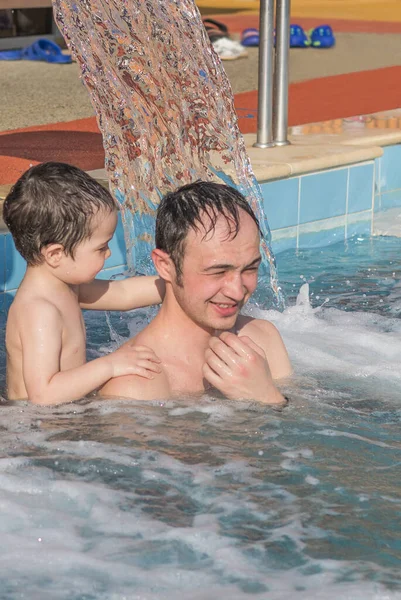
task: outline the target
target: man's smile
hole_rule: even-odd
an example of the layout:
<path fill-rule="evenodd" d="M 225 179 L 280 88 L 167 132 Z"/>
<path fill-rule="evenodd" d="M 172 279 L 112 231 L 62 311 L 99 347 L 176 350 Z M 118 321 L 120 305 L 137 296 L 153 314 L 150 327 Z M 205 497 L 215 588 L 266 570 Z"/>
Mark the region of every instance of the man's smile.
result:
<path fill-rule="evenodd" d="M 231 316 L 236 314 L 240 308 L 240 303 L 227 303 L 210 301 L 210 305 L 211 303 L 215 309 L 220 315 L 221 316 L 226 317 Z"/>

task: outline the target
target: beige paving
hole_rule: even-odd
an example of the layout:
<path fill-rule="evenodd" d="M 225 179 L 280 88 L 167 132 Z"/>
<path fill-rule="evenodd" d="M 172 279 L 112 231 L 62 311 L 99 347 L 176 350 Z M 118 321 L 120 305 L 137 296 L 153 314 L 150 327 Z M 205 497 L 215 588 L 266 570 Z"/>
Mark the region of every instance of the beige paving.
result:
<path fill-rule="evenodd" d="M 399 34 L 373 34 L 351 33 L 337 33 L 336 38 L 336 47 L 329 49 L 321 49 L 307 48 L 290 50 L 289 79 L 291 83 L 312 79 L 386 67 L 401 65 L 401 46 Z M 258 89 L 258 48 L 249 48 L 249 58 L 235 61 L 227 61 L 223 63 L 235 93 Z"/>
<path fill-rule="evenodd" d="M 56 65 L 39 62 L 23 61 L 10 62 L 0 61 L 0 131 L 49 123 L 67 121 L 93 116 L 94 113 L 85 88 L 79 79 L 79 69 L 76 64 L 64 65 Z M 290 53 L 290 81 L 295 82 L 310 79 L 401 64 L 401 51 L 400 36 L 395 34 L 357 34 L 343 33 L 337 35 L 337 47 L 328 50 L 302 49 L 292 49 Z M 223 63 L 230 80 L 234 93 L 257 89 L 258 49 L 249 49 L 249 58 Z"/>

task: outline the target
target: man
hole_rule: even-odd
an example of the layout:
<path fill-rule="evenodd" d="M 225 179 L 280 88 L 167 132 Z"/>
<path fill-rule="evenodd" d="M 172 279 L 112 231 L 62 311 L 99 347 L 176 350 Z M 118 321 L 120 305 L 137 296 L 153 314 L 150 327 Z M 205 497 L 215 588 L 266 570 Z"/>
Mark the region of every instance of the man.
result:
<path fill-rule="evenodd" d="M 150 346 L 162 361 L 162 372 L 149 380 L 133 375 L 111 379 L 101 390 L 102 396 L 117 396 L 138 399 L 157 399 L 198 393 L 214 387 L 229 399 L 248 399 L 270 404 L 282 404 L 285 400 L 272 380 L 288 377 L 291 373 L 291 367 L 284 344 L 278 331 L 271 322 L 238 315 L 257 286 L 258 270 L 261 261 L 259 224 L 251 208 L 243 196 L 233 188 L 215 183 L 199 181 L 181 188 L 163 198 L 157 212 L 156 227 L 156 249 L 151 253 L 156 269 L 166 285 L 165 297 L 158 315 L 134 340 L 134 344 Z"/>

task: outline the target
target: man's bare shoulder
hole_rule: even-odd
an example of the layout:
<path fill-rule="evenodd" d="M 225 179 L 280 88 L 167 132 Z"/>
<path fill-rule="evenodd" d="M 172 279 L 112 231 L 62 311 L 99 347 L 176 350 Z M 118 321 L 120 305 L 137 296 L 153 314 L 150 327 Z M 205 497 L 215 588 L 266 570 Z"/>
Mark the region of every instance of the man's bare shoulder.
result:
<path fill-rule="evenodd" d="M 164 399 L 170 396 L 170 391 L 166 374 L 162 373 L 160 374 L 155 374 L 154 379 L 149 379 L 136 375 L 130 375 L 111 379 L 99 390 L 98 395 L 102 397 L 115 398 L 125 398 L 135 400 L 155 400 Z"/>
<path fill-rule="evenodd" d="M 137 400 L 151 400 L 164 399 L 170 396 L 170 387 L 166 373 L 163 370 L 160 374 L 153 373 L 153 379 L 149 379 L 136 375 L 129 375 L 111 379 L 99 390 L 98 394 L 102 397 L 112 397 L 127 398 Z M 146 345 L 150 346 L 148 337 L 145 328 L 144 332 L 139 333 L 133 340 L 135 345 Z M 126 343 L 132 344 L 132 340 Z"/>
<path fill-rule="evenodd" d="M 292 372 L 291 366 L 286 348 L 279 332 L 275 325 L 271 321 L 244 316 L 240 316 L 237 321 L 236 327 L 238 336 L 247 336 L 264 350 L 274 379 L 284 378 L 290 376 Z"/>
<path fill-rule="evenodd" d="M 239 335 L 246 335 L 250 337 L 257 343 L 259 338 L 265 342 L 270 340 L 274 342 L 275 336 L 280 335 L 274 324 L 269 321 L 241 315 L 238 318 L 236 325 L 236 330 Z"/>

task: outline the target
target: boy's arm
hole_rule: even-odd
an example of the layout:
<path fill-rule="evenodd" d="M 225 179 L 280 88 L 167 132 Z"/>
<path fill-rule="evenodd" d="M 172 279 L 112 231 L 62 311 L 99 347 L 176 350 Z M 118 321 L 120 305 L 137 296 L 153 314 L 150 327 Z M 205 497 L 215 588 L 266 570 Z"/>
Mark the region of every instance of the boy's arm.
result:
<path fill-rule="evenodd" d="M 97 279 L 90 283 L 79 285 L 79 301 L 81 308 L 95 310 L 116 310 L 125 311 L 161 303 L 163 299 L 165 291 L 164 281 L 158 277 L 154 276 L 139 276 L 117 281 L 108 281 Z"/>
<path fill-rule="evenodd" d="M 135 363 L 137 356 L 132 353 L 134 349 L 138 354 L 138 349 L 125 345 L 125 348 L 72 369 L 60 371 L 60 363 L 62 348 L 63 323 L 60 313 L 53 304 L 43 301 L 32 306 L 28 315 L 21 317 L 21 336 L 23 377 L 29 400 L 34 404 L 43 405 L 56 405 L 77 400 L 95 390 L 111 378 L 132 373 L 141 373 L 145 378 L 150 375 L 144 371 L 149 368 L 149 356 L 154 353 L 146 349 L 142 351 L 141 357 L 146 357 L 139 362 Z M 143 370 L 139 364 L 147 365 Z"/>

